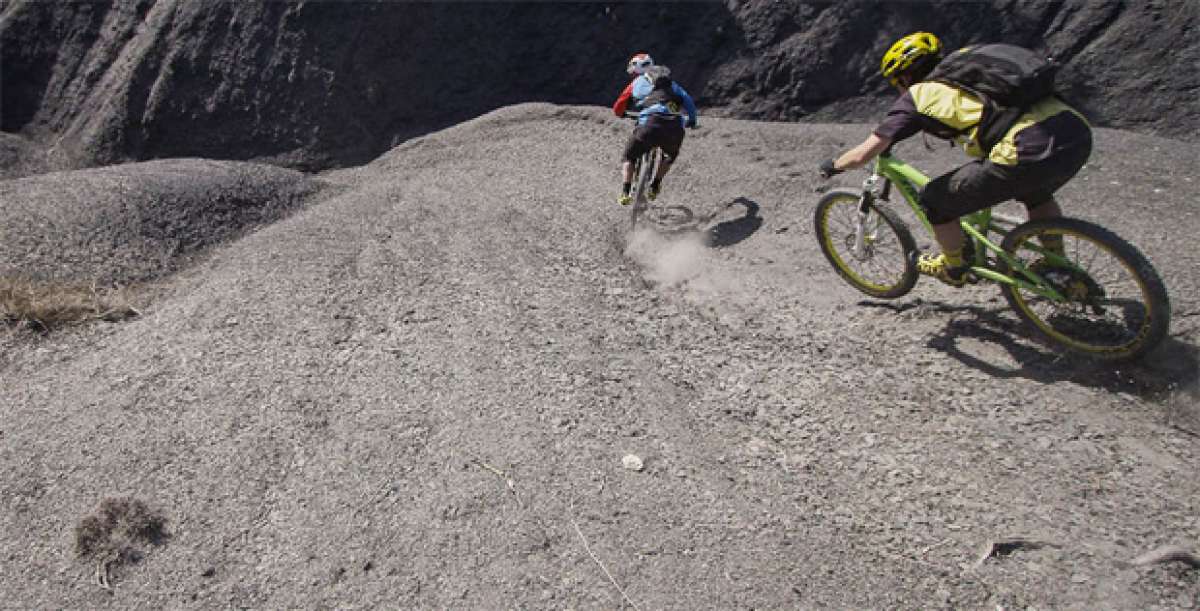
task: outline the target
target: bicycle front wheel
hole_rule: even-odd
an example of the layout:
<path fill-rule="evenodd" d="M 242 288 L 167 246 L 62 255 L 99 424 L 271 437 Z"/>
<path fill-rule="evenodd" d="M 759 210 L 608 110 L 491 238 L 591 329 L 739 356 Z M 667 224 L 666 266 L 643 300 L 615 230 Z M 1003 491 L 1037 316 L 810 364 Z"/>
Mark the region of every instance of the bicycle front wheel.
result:
<path fill-rule="evenodd" d="M 882 206 L 872 204 L 861 226 L 862 240 L 858 240 L 862 193 L 849 190 L 833 190 L 822 197 L 815 210 L 815 231 L 822 253 L 842 278 L 856 289 L 873 297 L 888 299 L 898 298 L 910 292 L 919 278 L 915 262 L 916 244 L 906 225 L 893 211 Z"/>
<path fill-rule="evenodd" d="M 1064 298 L 1057 300 L 1040 295 L 1032 290 L 1012 285 L 1003 285 L 1002 291 L 1009 304 L 1020 317 L 1053 342 L 1075 352 L 1103 360 L 1116 361 L 1139 358 L 1157 346 L 1168 333 L 1170 310 L 1167 292 L 1161 279 L 1151 264 L 1136 248 L 1107 229 L 1079 219 L 1059 218 L 1031 221 L 1020 225 L 1007 235 L 1001 245 L 1003 250 L 1029 266 Z M 1039 255 L 1033 248 L 1041 248 L 1047 240 L 1051 243 L 1062 240 L 1064 255 L 1071 265 L 1052 266 L 1048 262 L 1038 263 Z M 1008 264 L 1002 260 L 999 266 L 1001 273 L 1011 274 Z"/>

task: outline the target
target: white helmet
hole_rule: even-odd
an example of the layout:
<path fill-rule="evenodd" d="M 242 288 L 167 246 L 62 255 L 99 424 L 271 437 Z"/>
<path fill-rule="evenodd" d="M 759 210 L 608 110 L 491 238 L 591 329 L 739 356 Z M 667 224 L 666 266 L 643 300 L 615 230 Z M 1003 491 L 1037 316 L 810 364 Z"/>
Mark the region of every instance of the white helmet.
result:
<path fill-rule="evenodd" d="M 654 66 L 653 60 L 647 53 L 637 53 L 630 58 L 627 65 L 627 73 L 631 75 L 640 75 L 644 73 L 647 68 Z"/>

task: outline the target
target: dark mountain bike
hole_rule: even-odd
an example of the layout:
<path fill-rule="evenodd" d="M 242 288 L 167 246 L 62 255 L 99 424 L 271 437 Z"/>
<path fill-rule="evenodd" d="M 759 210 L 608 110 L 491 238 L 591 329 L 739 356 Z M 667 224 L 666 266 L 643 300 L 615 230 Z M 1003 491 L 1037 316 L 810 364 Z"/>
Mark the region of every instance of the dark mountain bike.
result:
<path fill-rule="evenodd" d="M 636 228 L 639 219 L 647 210 L 650 206 L 650 200 L 648 195 L 653 178 L 658 170 L 658 166 L 662 159 L 662 150 L 657 147 L 653 147 L 638 158 L 634 163 L 634 183 L 631 189 L 631 228 Z"/>
<path fill-rule="evenodd" d="M 636 228 L 640 219 L 644 219 L 660 228 L 684 228 L 694 221 L 694 212 L 683 206 L 665 206 L 653 204 L 649 195 L 651 185 L 663 159 L 662 150 L 658 147 L 652 147 L 634 161 L 634 181 L 631 187 L 631 229 Z M 624 116 L 637 122 L 639 114 L 626 112 Z"/>

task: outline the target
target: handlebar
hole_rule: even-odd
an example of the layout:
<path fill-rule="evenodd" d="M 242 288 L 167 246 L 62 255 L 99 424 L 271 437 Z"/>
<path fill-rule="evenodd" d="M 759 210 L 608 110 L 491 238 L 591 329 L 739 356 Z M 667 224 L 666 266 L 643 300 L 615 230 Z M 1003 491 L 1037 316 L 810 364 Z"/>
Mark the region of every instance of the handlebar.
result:
<path fill-rule="evenodd" d="M 627 110 L 623 112 L 622 118 L 629 119 L 636 121 L 641 117 L 640 113 L 632 112 Z M 699 127 L 698 122 L 690 125 L 684 125 L 689 129 L 695 129 Z M 686 120 L 686 115 L 679 115 L 680 118 Z"/>

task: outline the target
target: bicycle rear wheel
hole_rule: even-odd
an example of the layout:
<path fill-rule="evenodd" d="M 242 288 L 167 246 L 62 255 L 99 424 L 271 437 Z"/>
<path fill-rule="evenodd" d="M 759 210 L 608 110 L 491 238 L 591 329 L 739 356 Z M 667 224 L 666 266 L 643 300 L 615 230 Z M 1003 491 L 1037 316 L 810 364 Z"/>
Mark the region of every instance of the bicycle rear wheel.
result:
<path fill-rule="evenodd" d="M 818 203 L 814 216 L 815 231 L 822 253 L 842 278 L 856 289 L 873 297 L 891 299 L 900 297 L 910 292 L 919 278 L 915 262 L 916 243 L 906 225 L 892 210 L 872 203 L 864 222 L 862 248 L 856 248 L 862 193 L 844 189 L 829 191 Z"/>
<path fill-rule="evenodd" d="M 643 154 L 635 165 L 635 182 L 632 192 L 631 226 L 636 227 L 639 217 L 644 213 L 648 206 L 648 192 L 657 168 L 660 152 L 656 146 Z"/>
<path fill-rule="evenodd" d="M 1017 227 L 1004 238 L 1001 248 L 1028 266 L 1034 263 L 1034 271 L 1066 298 L 1056 301 L 1029 290 L 1007 284 L 1002 287 L 1003 295 L 1019 317 L 1030 324 L 1051 341 L 1074 352 L 1104 360 L 1115 361 L 1139 358 L 1157 346 L 1167 335 L 1170 312 L 1168 295 L 1161 279 L 1151 264 L 1136 248 L 1107 229 L 1079 219 L 1061 218 L 1027 222 Z M 1043 235 L 1061 239 L 1071 267 L 1035 263 L 1039 256 L 1030 246 L 1041 247 Z M 1001 259 L 998 271 L 1010 275 L 1009 265 Z"/>

